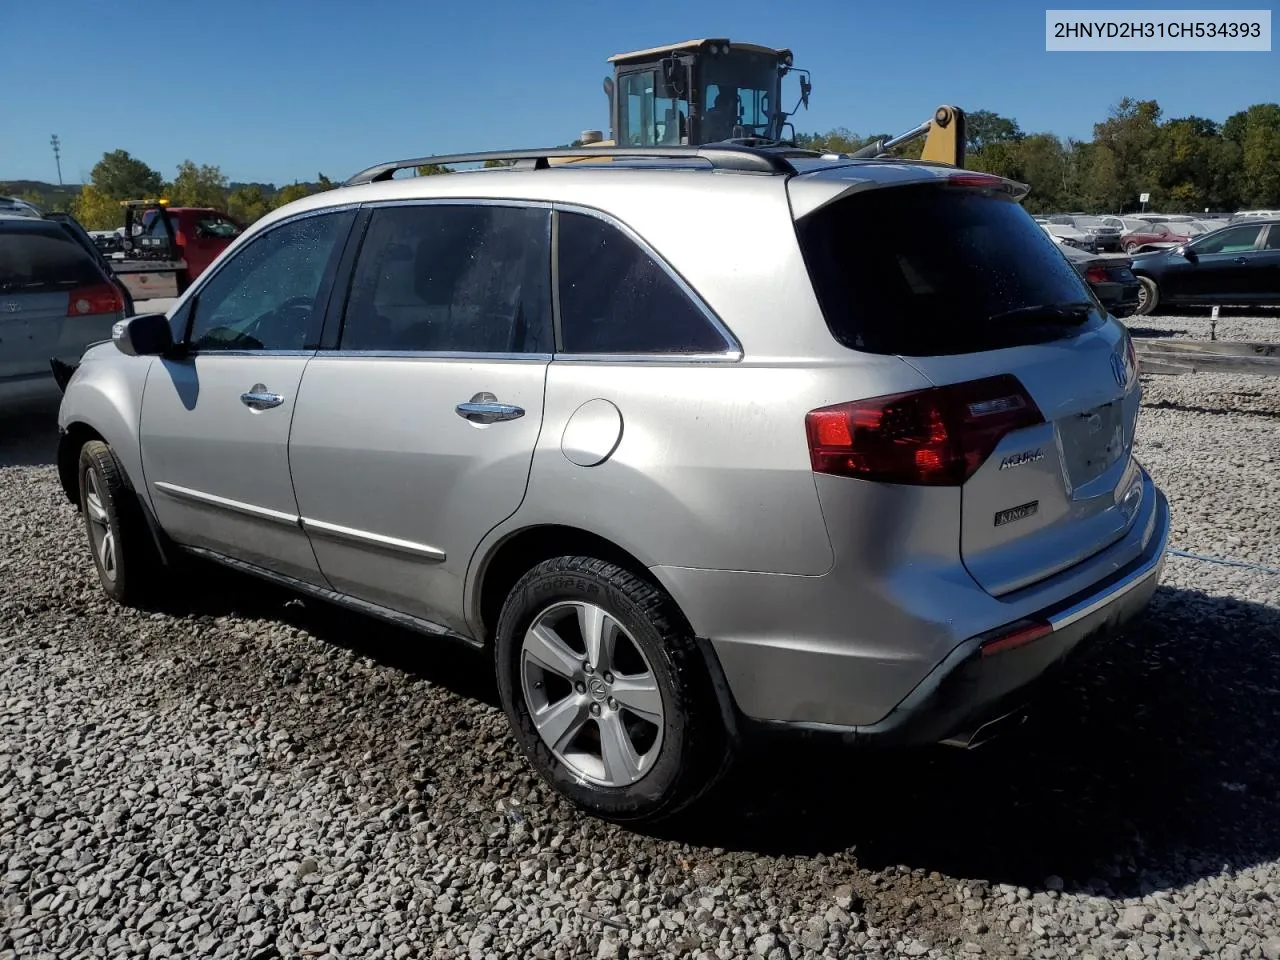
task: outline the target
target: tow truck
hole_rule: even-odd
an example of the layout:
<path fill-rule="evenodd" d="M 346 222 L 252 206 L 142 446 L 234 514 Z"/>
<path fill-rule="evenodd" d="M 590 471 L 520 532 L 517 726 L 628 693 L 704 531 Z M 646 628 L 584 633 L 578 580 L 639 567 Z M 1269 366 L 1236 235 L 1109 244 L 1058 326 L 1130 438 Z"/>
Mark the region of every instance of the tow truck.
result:
<path fill-rule="evenodd" d="M 166 197 L 120 201 L 124 214 L 122 249 L 110 257 L 112 270 L 136 300 L 179 296 L 244 229 L 244 225 L 213 207 L 172 207 Z"/>

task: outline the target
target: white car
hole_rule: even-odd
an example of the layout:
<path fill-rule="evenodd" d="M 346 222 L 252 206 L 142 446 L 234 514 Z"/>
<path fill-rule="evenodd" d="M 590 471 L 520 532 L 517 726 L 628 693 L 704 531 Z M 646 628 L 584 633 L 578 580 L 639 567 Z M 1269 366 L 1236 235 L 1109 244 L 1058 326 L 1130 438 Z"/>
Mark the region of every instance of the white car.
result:
<path fill-rule="evenodd" d="M 1074 247 L 1091 252 L 1096 252 L 1096 241 L 1093 236 L 1085 231 L 1072 226 L 1047 222 L 1043 222 L 1039 225 L 1057 242 L 1067 244 Z"/>

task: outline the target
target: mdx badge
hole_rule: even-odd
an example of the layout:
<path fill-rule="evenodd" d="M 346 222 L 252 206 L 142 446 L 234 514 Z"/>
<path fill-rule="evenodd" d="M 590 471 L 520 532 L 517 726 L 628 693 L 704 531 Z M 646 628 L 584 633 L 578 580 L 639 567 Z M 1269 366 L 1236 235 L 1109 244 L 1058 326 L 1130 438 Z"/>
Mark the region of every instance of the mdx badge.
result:
<path fill-rule="evenodd" d="M 999 470 L 1003 470 L 1042 460 L 1044 455 L 1039 447 L 1033 450 L 1024 451 L 1006 456 L 1000 461 Z"/>

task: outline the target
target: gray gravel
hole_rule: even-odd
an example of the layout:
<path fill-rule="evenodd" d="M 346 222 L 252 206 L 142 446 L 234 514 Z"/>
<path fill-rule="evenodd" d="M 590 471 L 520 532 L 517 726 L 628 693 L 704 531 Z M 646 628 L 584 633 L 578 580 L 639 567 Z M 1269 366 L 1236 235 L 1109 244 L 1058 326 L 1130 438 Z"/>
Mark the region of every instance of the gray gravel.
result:
<path fill-rule="evenodd" d="M 903 755 L 856 755 L 817 745 L 760 750 L 697 812 L 654 833 L 629 832 L 578 814 L 541 786 L 517 754 L 480 658 L 216 571 L 202 605 L 152 614 L 121 610 L 100 597 L 75 513 L 59 498 L 44 414 L 0 424 L 0 788 L 0 959 L 106 957 L 705 957 L 1179 957 L 1280 957 L 1280 807 L 1276 773 L 1280 702 L 1280 575 L 1173 557 L 1148 617 L 1070 684 L 1047 695 L 1042 713 L 1019 735 L 966 755 L 943 749 Z M 1140 452 L 1175 504 L 1175 547 L 1195 553 L 1277 566 L 1279 381 L 1190 376 L 1147 379 Z"/>

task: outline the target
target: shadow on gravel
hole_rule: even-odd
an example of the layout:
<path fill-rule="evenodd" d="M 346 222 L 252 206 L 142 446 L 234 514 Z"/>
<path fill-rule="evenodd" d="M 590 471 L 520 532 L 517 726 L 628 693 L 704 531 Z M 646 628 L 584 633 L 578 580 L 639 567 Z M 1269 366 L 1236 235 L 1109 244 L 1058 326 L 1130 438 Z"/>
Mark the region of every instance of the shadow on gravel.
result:
<path fill-rule="evenodd" d="M 276 585 L 205 561 L 189 561 L 183 576 L 201 577 L 200 590 L 164 601 L 159 612 L 174 617 L 225 617 L 233 615 L 253 620 L 274 621 L 302 629 L 324 643 L 367 658 L 389 668 L 449 689 L 461 696 L 496 707 L 500 703 L 491 667 L 482 654 L 458 641 L 426 636 L 325 602 L 301 596 Z"/>
<path fill-rule="evenodd" d="M 45 402 L 29 404 L 12 411 L 0 412 L 0 468 L 18 466 L 41 466 L 56 463 L 58 398 Z"/>
<path fill-rule="evenodd" d="M 853 852 L 863 870 L 903 866 L 967 879 L 1041 887 L 1051 874 L 1065 878 L 1068 888 L 1125 896 L 1192 882 L 1228 866 L 1239 868 L 1280 857 L 1280 800 L 1277 796 L 1280 716 L 1280 609 L 1178 589 L 1161 588 L 1146 617 L 1065 686 L 1042 700 L 1038 717 L 1013 736 L 967 753 L 943 747 L 909 753 L 861 753 L 808 743 L 749 757 L 698 810 L 660 832 L 668 839 L 775 856 L 807 856 Z"/>

